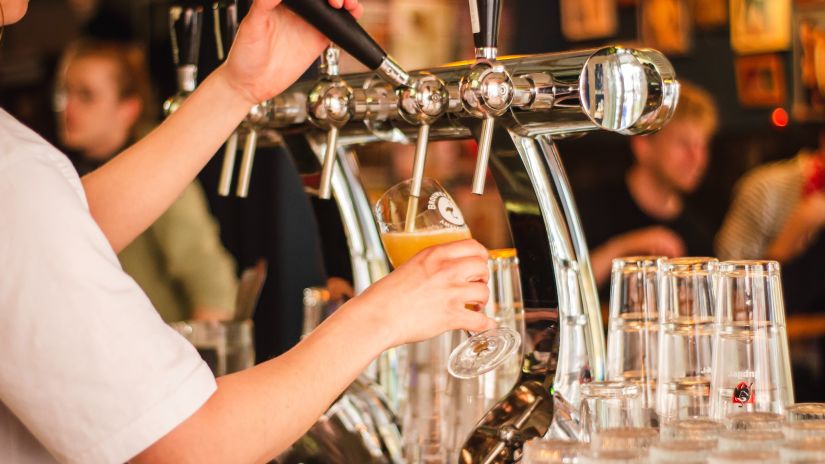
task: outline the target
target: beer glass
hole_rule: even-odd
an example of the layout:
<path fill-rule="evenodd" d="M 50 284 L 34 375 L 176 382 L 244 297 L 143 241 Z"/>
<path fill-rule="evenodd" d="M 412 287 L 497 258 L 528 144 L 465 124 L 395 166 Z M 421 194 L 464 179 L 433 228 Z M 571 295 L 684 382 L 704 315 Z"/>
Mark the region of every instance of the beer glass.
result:
<path fill-rule="evenodd" d="M 805 439 L 801 440 L 792 440 L 788 441 L 778 450 L 783 463 L 805 464 L 814 463 L 820 463 L 825 462 L 825 440 L 817 439 Z"/>
<path fill-rule="evenodd" d="M 708 464 L 779 464 L 779 453 L 771 451 L 753 451 L 731 450 L 719 451 L 711 453 L 708 457 Z"/>
<path fill-rule="evenodd" d="M 597 432 L 593 435 L 592 442 L 592 449 L 597 450 L 647 450 L 659 440 L 659 432 L 655 428 L 647 427 L 618 427 Z"/>
<path fill-rule="evenodd" d="M 608 321 L 607 381 L 628 381 L 638 384 L 641 389 L 642 408 L 655 426 L 655 399 L 658 349 L 658 327 L 659 317 L 657 293 L 657 277 L 659 257 L 647 256 L 614 259 L 612 266 L 609 323 Z"/>
<path fill-rule="evenodd" d="M 670 421 L 661 424 L 660 431 L 660 436 L 663 441 L 699 440 L 715 442 L 724 428 L 723 424 L 707 418 L 694 418 Z"/>
<path fill-rule="evenodd" d="M 713 309 L 711 265 L 719 261 L 713 258 L 675 258 L 659 260 L 659 318 L 661 325 L 659 332 L 659 359 L 668 361 L 658 363 L 657 386 L 657 411 L 660 423 L 674 420 L 709 416 L 710 373 L 712 360 Z"/>
<path fill-rule="evenodd" d="M 781 431 L 782 428 L 783 416 L 779 414 L 770 412 L 738 412 L 730 414 L 727 418 L 727 425 L 729 430 L 762 431 Z"/>
<path fill-rule="evenodd" d="M 764 451 L 769 451 L 776 450 L 784 441 L 784 436 L 782 432 L 777 431 L 755 430 L 726 430 L 719 435 L 718 446 L 719 450 Z"/>
<path fill-rule="evenodd" d="M 648 464 L 647 452 L 643 450 L 593 450 L 588 453 L 581 455 L 578 462 L 582 464 Z"/>
<path fill-rule="evenodd" d="M 589 444 L 573 441 L 555 439 L 547 440 L 537 438 L 525 442 L 522 455 L 521 464 L 568 464 L 577 462 L 579 456 L 590 450 Z"/>
<path fill-rule="evenodd" d="M 382 242 L 393 267 L 401 266 L 423 249 L 448 242 L 471 238 L 470 232 L 458 207 L 443 187 L 433 179 L 425 178 L 422 183 L 420 196 L 416 197 L 410 194 L 411 180 L 404 181 L 394 186 L 384 193 L 375 206 L 375 213 L 380 229 Z M 490 371 L 504 362 L 519 348 L 521 340 L 520 334 L 511 328 L 498 327 L 475 335 L 469 334 L 469 338 L 452 351 L 448 361 L 448 371 L 454 376 L 460 378 L 473 378 Z"/>
<path fill-rule="evenodd" d="M 581 384 L 581 407 L 579 416 L 581 421 L 581 440 L 589 443 L 594 435 L 605 430 L 626 427 L 641 427 L 648 425 L 643 416 L 641 397 L 641 389 L 637 384 L 626 382 L 593 382 Z"/>
<path fill-rule="evenodd" d="M 788 422 L 793 422 L 813 420 L 825 420 L 825 403 L 797 403 L 786 406 L 785 411 L 785 417 Z"/>
<path fill-rule="evenodd" d="M 793 403 L 793 393 L 779 265 L 776 261 L 728 261 L 717 264 L 715 273 L 716 315 L 716 331 L 714 337 L 711 390 L 711 414 L 714 419 L 723 420 L 733 413 L 758 411 L 782 413 L 785 406 Z"/>
<path fill-rule="evenodd" d="M 709 453 L 715 448 L 716 444 L 715 440 L 676 440 L 663 442 L 652 445 L 650 449 L 650 464 L 671 464 L 675 463 L 686 464 L 705 464 Z"/>
<path fill-rule="evenodd" d="M 801 440 L 813 438 L 820 439 L 825 439 L 825 420 L 816 419 L 814 420 L 792 422 L 788 422 L 784 424 L 782 429 L 786 439 L 789 440 Z"/>

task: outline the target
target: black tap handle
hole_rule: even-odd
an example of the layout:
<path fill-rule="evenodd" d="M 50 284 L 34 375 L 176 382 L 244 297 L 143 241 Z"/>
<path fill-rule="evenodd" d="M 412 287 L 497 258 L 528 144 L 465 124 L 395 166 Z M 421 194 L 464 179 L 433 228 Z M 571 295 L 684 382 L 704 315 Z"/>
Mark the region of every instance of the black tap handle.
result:
<path fill-rule="evenodd" d="M 375 70 L 380 67 L 387 54 L 357 22 L 347 10 L 334 8 L 328 4 L 328 0 L 283 0 L 285 5 L 312 25 L 336 44 L 370 69 Z"/>
<path fill-rule="evenodd" d="M 497 48 L 499 28 L 502 4 L 501 0 L 469 0 L 474 43 L 476 48 Z"/>
<path fill-rule="evenodd" d="M 170 30 L 172 41 L 173 60 L 176 66 L 193 65 L 197 65 L 198 61 L 203 21 L 203 8 L 200 6 L 191 7 L 177 6 L 170 7 Z"/>

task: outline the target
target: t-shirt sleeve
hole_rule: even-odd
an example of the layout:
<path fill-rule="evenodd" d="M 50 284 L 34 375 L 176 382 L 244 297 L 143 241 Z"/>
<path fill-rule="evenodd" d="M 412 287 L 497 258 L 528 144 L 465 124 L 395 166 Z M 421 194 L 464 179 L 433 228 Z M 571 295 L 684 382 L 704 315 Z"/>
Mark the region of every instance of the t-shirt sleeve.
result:
<path fill-rule="evenodd" d="M 769 209 L 768 187 L 757 172 L 745 177 L 734 190 L 735 193 L 728 212 L 720 229 L 715 238 L 715 244 L 716 254 L 722 259 L 755 259 L 764 258 L 764 253 L 769 244 L 768 230 L 769 226 L 766 220 L 773 216 L 770 212 L 766 215 L 766 209 Z"/>
<path fill-rule="evenodd" d="M 0 168 L 0 259 L 4 266 L 0 297 L 0 400 L 58 460 L 70 463 L 125 462 L 169 432 L 196 411 L 216 389 L 213 376 L 193 347 L 164 323 L 135 282 L 122 271 L 114 253 L 81 198 L 55 166 L 36 158 Z"/>

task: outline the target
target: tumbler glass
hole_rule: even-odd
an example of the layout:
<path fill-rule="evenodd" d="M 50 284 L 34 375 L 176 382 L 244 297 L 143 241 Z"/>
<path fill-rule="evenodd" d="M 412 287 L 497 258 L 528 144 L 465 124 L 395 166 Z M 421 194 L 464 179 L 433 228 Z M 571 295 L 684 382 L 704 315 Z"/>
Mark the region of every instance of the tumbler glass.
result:
<path fill-rule="evenodd" d="M 770 431 L 781 431 L 782 428 L 783 418 L 780 414 L 768 412 L 740 412 L 729 415 L 726 422 L 728 430 L 747 430 Z"/>
<path fill-rule="evenodd" d="M 651 423 L 655 424 L 655 399 L 657 369 L 659 317 L 657 291 L 658 256 L 644 256 L 614 259 L 612 266 L 610 306 L 610 314 L 608 326 L 607 381 L 628 381 L 638 384 L 641 389 L 642 406 L 645 415 Z"/>
<path fill-rule="evenodd" d="M 660 436 L 663 441 L 668 441 L 675 440 L 679 441 L 684 440 L 698 440 L 711 441 L 715 442 L 724 428 L 723 424 L 713 420 L 705 418 L 695 418 L 672 421 L 662 424 L 660 428 Z"/>
<path fill-rule="evenodd" d="M 779 454 L 774 451 L 753 451 L 728 450 L 724 451 L 715 451 L 708 456 L 708 464 L 779 464 Z"/>
<path fill-rule="evenodd" d="M 548 440 L 537 438 L 525 442 L 523 449 L 521 464 L 572 464 L 578 462 L 578 457 L 590 450 L 590 446 L 585 443 L 573 441 L 552 439 Z"/>
<path fill-rule="evenodd" d="M 649 454 L 651 464 L 671 464 L 675 463 L 686 464 L 703 464 L 707 461 L 707 456 L 713 451 L 716 446 L 715 440 L 676 440 L 657 443 L 651 446 Z"/>
<path fill-rule="evenodd" d="M 728 430 L 722 432 L 719 437 L 718 446 L 719 450 L 775 451 L 784 441 L 784 436 L 782 432 L 774 431 L 744 430 Z"/>
<path fill-rule="evenodd" d="M 783 425 L 783 430 L 786 440 L 801 440 L 814 438 L 819 439 L 825 439 L 825 420 L 806 420 L 808 421 L 788 422 Z"/>
<path fill-rule="evenodd" d="M 785 417 L 788 422 L 793 422 L 811 420 L 825 420 L 825 403 L 797 403 L 786 406 L 785 411 Z"/>
<path fill-rule="evenodd" d="M 774 261 L 729 261 L 720 263 L 715 274 L 716 312 L 716 331 L 714 338 L 711 389 L 711 417 L 722 421 L 732 413 L 758 411 L 782 413 L 785 406 L 793 403 L 793 394 L 779 264 Z"/>
<path fill-rule="evenodd" d="M 659 319 L 661 323 L 659 334 L 659 359 L 668 361 L 658 363 L 657 388 L 657 411 L 660 423 L 694 417 L 705 417 L 709 415 L 713 325 L 712 265 L 719 262 L 714 258 L 675 258 L 659 260 Z"/>
<path fill-rule="evenodd" d="M 580 411 L 581 429 L 581 441 L 590 442 L 594 434 L 604 430 L 622 427 L 641 427 L 645 425 L 641 403 L 641 389 L 637 384 L 626 382 L 592 382 L 581 385 L 581 407 Z"/>
<path fill-rule="evenodd" d="M 592 449 L 597 450 L 646 450 L 659 441 L 659 431 L 650 427 L 643 427 L 639 428 L 631 427 L 620 427 L 599 431 L 594 434 L 592 440 Z"/>

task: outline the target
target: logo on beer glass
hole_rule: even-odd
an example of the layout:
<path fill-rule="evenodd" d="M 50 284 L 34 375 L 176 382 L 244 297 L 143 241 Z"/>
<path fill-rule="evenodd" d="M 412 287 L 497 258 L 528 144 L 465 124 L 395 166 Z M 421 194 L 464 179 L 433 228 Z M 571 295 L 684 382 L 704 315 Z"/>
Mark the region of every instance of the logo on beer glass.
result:
<path fill-rule="evenodd" d="M 749 383 L 743 381 L 738 383 L 734 390 L 733 395 L 732 402 L 741 406 L 747 404 L 754 404 L 754 399 L 752 389 L 753 382 Z"/>
<path fill-rule="evenodd" d="M 444 192 L 435 192 L 430 196 L 427 209 L 437 211 L 442 218 L 446 225 L 451 225 L 457 227 L 462 227 L 465 225 L 465 221 L 461 212 Z"/>

